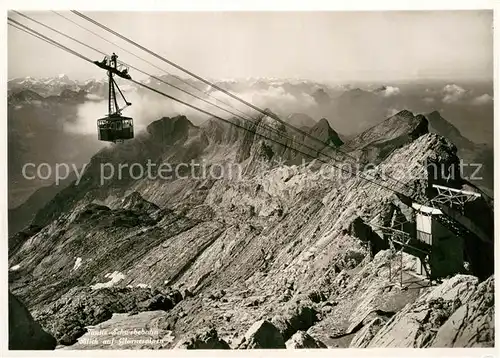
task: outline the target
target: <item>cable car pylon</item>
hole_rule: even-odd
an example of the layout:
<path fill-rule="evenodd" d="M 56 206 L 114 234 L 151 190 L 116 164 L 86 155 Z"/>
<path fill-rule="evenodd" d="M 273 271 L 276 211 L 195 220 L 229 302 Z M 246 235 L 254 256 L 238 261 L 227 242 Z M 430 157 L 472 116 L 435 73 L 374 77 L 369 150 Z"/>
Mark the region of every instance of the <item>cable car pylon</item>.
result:
<path fill-rule="evenodd" d="M 133 125 L 133 119 L 129 117 L 125 117 L 121 115 L 122 110 L 131 105 L 127 100 L 114 79 L 114 75 L 130 80 L 132 79 L 128 72 L 128 68 L 122 64 L 119 64 L 117 60 L 118 56 L 114 52 L 111 56 L 107 56 L 101 61 L 92 61 L 100 68 L 107 70 L 108 76 L 108 116 L 97 120 L 98 132 L 98 139 L 102 141 L 114 142 L 114 143 L 134 138 Z M 121 108 L 119 107 L 116 94 L 116 90 L 121 96 L 126 104 Z"/>

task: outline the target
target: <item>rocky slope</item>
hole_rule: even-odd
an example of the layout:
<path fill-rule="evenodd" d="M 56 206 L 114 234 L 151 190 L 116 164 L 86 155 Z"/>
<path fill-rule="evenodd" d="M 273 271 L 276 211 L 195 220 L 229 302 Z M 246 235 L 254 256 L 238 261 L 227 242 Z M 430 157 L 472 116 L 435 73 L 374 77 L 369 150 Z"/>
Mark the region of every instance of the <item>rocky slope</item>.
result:
<path fill-rule="evenodd" d="M 63 344 L 76 348 L 118 348 L 100 339 L 92 340 L 91 331 L 129 327 L 156 328 L 162 339 L 130 341 L 127 348 L 293 348 L 384 345 L 441 345 L 472 346 L 492 344 L 492 300 L 482 293 L 492 294 L 493 278 L 479 284 L 473 276 L 457 276 L 436 287 L 426 288 L 413 283 L 414 258 L 405 255 L 402 265 L 383 237 L 370 230 L 359 230 L 369 223 L 387 224 L 403 204 L 392 191 L 356 176 L 341 175 L 333 165 L 314 161 L 292 166 L 277 162 L 288 151 L 255 135 L 243 134 L 212 121 L 202 128 L 192 125 L 185 116 L 156 121 L 133 140 L 103 150 L 94 156 L 79 185 L 71 185 L 62 191 L 37 214 L 34 221 L 36 228 L 17 237 L 15 247 L 9 254 L 9 279 L 11 290 L 27 302 L 35 318 Z M 374 176 L 376 169 L 404 181 L 421 198 L 426 194 L 427 179 L 417 175 L 430 156 L 447 167 L 458 161 L 454 147 L 441 136 L 427 133 L 427 119 L 403 111 L 352 142 L 354 148 L 377 162 L 377 168 L 363 174 Z M 241 166 L 243 175 L 202 178 L 192 176 L 153 180 L 128 173 L 102 182 L 101 163 L 168 163 L 209 162 L 209 167 L 230 163 L 233 157 Z M 411 342 L 398 337 L 396 332 L 422 307 L 434 313 L 434 302 L 429 297 L 445 300 L 440 318 L 432 321 L 436 336 L 419 338 Z M 467 289 L 479 293 L 465 296 L 453 293 L 456 281 L 470 283 Z M 326 139 L 334 137 L 330 127 L 321 122 L 317 126 Z M 428 327 L 425 319 L 413 328 L 417 331 Z M 463 329 L 462 320 L 470 321 L 472 329 Z M 417 281 L 426 286 L 427 280 L 417 277 Z M 402 275 L 403 288 L 396 284 Z M 257 131 L 267 129 L 257 124 Z"/>
<path fill-rule="evenodd" d="M 28 198 L 25 202 L 18 206 L 8 210 L 9 236 L 13 236 L 23 229 L 29 226 L 34 218 L 37 212 L 44 207 L 46 203 L 53 199 L 60 191 L 75 181 L 76 177 L 75 173 L 73 171 L 68 177 L 68 178 L 48 186 L 44 186 L 38 189 L 31 195 Z"/>
<path fill-rule="evenodd" d="M 474 276 L 457 275 L 435 288 L 425 290 L 415 302 L 407 305 L 377 331 L 375 327 L 377 326 L 376 318 L 366 325 L 366 329 L 358 333 L 351 344 L 351 347 L 401 347 L 414 348 L 437 347 L 488 347 L 494 345 L 494 280 L 491 278 L 479 284 Z"/>
<path fill-rule="evenodd" d="M 138 134 L 138 140 L 125 144 L 116 152 L 121 159 L 131 162 L 136 160 L 135 155 L 142 150 L 144 154 L 137 164 L 145 165 L 148 159 L 158 160 L 163 156 L 171 161 L 183 162 L 195 159 L 200 163 L 204 162 L 209 163 L 224 164 L 230 166 L 236 162 L 249 162 L 245 170 L 250 173 L 260 160 L 259 155 L 251 157 L 252 146 L 255 140 L 261 139 L 260 135 L 271 137 L 275 141 L 263 141 L 262 147 L 258 150 L 264 153 L 269 147 L 267 160 L 299 163 L 303 160 L 310 160 L 310 156 L 317 156 L 318 151 L 324 149 L 325 145 L 306 137 L 299 132 L 294 131 L 268 117 L 264 116 L 258 120 L 258 124 L 251 127 L 248 122 L 237 118 L 231 120 L 238 125 L 256 131 L 254 135 L 241 129 L 213 118 L 205 122 L 199 127 L 193 126 L 184 116 L 171 121 L 168 117 L 149 125 L 145 134 Z M 39 209 L 75 180 L 75 175 L 72 171 L 68 178 L 55 185 L 40 188 L 23 204 L 9 211 L 9 230 L 11 237 L 30 224 L 40 226 L 39 216 L 35 216 Z M 322 120 L 311 127 L 303 130 L 330 145 L 325 149 L 331 150 L 341 145 L 342 141 L 326 120 Z M 118 157 L 108 157 L 109 150 L 103 150 L 91 162 L 89 172 L 96 172 L 101 163 L 116 161 Z M 304 154 L 297 153 L 292 149 L 301 145 L 296 143 L 305 143 L 311 150 L 303 149 Z M 89 180 L 99 186 L 99 182 L 90 180 L 91 175 L 86 175 L 85 180 Z M 168 154 L 171 149 L 177 153 L 172 157 Z M 83 185 L 82 191 L 90 190 L 88 186 Z M 282 139 L 281 134 L 286 135 L 289 139 Z M 176 133 L 176 138 L 172 137 L 171 133 Z M 186 152 L 187 145 L 190 149 Z"/>
<path fill-rule="evenodd" d="M 404 110 L 388 118 L 381 123 L 364 131 L 346 143 L 347 147 L 357 153 L 363 162 L 378 164 L 379 161 L 385 159 L 393 150 L 406 144 L 417 138 L 423 134 L 428 132 L 428 121 L 424 116 L 420 115 L 414 116 L 411 112 Z"/>

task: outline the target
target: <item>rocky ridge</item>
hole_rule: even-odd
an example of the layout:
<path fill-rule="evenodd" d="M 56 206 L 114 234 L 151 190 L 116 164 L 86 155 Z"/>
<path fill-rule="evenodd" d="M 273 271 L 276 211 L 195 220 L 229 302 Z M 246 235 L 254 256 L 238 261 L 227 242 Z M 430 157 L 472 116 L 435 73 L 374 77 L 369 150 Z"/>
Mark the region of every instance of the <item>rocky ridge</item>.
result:
<path fill-rule="evenodd" d="M 28 302 L 35 318 L 63 344 L 71 344 L 85 335 L 85 326 L 98 324 L 124 312 L 160 311 L 154 321 L 159 328 L 172 331 L 175 338 L 160 348 L 295 348 L 349 346 L 465 345 L 491 345 L 491 299 L 482 299 L 486 295 L 453 296 L 456 281 L 480 292 L 491 292 L 492 277 L 481 287 L 472 276 L 457 276 L 436 287 L 406 290 L 393 284 L 401 270 L 408 281 L 415 261 L 407 255 L 402 266 L 382 238 L 355 230 L 356 223 L 384 223 L 391 219 L 400 201 L 392 191 L 356 176 L 342 177 L 334 166 L 313 161 L 297 165 L 281 165 L 272 161 L 285 152 L 257 137 L 236 135 L 231 129 L 210 122 L 204 130 L 194 126 L 184 117 L 160 119 L 134 140 L 101 152 L 94 157 L 79 186 L 70 185 L 43 208 L 34 219 L 38 229 L 23 236 L 9 256 L 10 267 L 18 266 L 9 276 L 11 290 Z M 365 174 L 374 175 L 377 170 L 404 181 L 424 197 L 428 179 L 417 176 L 423 164 L 431 157 L 446 165 L 457 163 L 456 149 L 439 135 L 426 133 L 426 119 L 405 111 L 390 118 L 382 125 L 354 140 L 350 145 L 378 164 L 376 169 Z M 211 158 L 211 164 L 235 148 L 244 169 L 253 168 L 240 178 L 164 180 L 134 179 L 130 176 L 99 185 L 100 163 L 144 163 L 152 157 L 161 162 L 176 163 Z M 394 332 L 408 327 L 406 319 L 422 308 L 440 317 L 430 323 L 437 335 L 406 341 Z M 171 299 L 157 297 L 166 286 L 170 292 L 180 292 L 183 298 L 170 305 Z M 477 335 L 454 322 L 462 319 L 482 327 Z M 426 328 L 427 320 L 414 326 L 416 331 Z M 436 303 L 428 298 L 437 296 L 445 301 Z M 132 325 L 134 315 L 126 319 Z M 408 163 L 404 169 L 398 163 Z M 82 317 L 73 321 L 67 317 Z"/>

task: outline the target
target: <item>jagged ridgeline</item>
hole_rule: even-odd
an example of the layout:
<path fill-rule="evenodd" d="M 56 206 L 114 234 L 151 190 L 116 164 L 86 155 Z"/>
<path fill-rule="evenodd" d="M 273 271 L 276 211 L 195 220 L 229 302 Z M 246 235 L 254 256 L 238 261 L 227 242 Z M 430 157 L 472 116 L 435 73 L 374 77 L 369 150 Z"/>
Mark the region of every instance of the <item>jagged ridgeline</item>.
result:
<path fill-rule="evenodd" d="M 493 345 L 493 211 L 481 195 L 462 212 L 492 239 L 488 242 L 479 241 L 470 234 L 463 234 L 467 256 L 463 271 L 431 282 L 414 272 L 419 256 L 400 251 L 375 227 L 386 226 L 397 216 L 405 218 L 409 232 L 417 227 L 415 213 L 393 189 L 426 205 L 432 183 L 480 193 L 479 189 L 462 178 L 445 175 L 429 179 L 426 162 L 441 164 L 447 170 L 459 161 L 456 145 L 436 133 L 429 133 L 429 123 L 439 133 L 439 119 L 402 111 L 345 142 L 324 118 L 313 123 L 303 118 L 296 118 L 303 132 L 295 132 L 264 114 L 253 123 L 231 120 L 249 131 L 212 119 L 197 127 L 184 116 L 158 119 L 132 140 L 100 150 L 89 163 L 79 183 L 74 181 L 44 204 L 33 205 L 35 213 L 24 207 L 10 223 L 18 228 L 9 239 L 9 288 L 29 309 L 42 328 L 69 349 L 110 348 L 240 348 L 405 347 L 464 347 Z M 154 180 L 125 172 L 120 178 L 112 176 L 103 181 L 102 165 L 137 164 L 144 166 L 150 161 L 157 164 L 203 163 L 225 169 L 236 164 L 241 170 L 241 177 L 174 177 Z M 120 347 L 103 344 L 108 337 L 94 338 L 92 331 L 122 328 L 131 329 L 157 328 L 156 341 L 145 344 L 130 342 Z M 333 164 L 375 164 L 360 175 L 341 175 Z"/>

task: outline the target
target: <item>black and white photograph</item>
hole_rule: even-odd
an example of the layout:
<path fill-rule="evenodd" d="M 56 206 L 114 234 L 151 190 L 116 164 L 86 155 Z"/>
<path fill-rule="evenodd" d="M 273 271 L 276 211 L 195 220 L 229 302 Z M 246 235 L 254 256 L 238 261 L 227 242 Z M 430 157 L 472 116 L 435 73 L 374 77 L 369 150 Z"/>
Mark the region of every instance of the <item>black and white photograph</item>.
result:
<path fill-rule="evenodd" d="M 118 6 L 113 10 L 6 10 L 6 189 L 5 272 L 8 289 L 8 350 L 106 351 L 156 350 L 351 349 L 388 348 L 495 348 L 494 144 L 494 9 L 314 11 L 230 11 L 124 10 Z"/>

